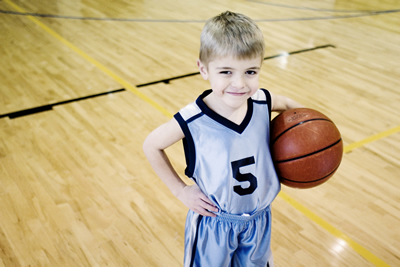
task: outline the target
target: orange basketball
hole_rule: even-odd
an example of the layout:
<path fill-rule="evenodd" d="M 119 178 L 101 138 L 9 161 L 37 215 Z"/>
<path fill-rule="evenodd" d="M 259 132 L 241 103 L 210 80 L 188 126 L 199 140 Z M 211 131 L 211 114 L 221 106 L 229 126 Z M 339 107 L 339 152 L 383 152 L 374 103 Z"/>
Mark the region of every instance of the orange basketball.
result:
<path fill-rule="evenodd" d="M 325 115 L 315 110 L 307 108 L 299 108 L 285 111 L 280 114 L 271 121 L 271 152 L 275 167 L 281 183 L 293 188 L 310 188 L 322 184 L 332 177 L 340 165 L 343 153 L 343 144 L 340 133 L 334 123 Z"/>

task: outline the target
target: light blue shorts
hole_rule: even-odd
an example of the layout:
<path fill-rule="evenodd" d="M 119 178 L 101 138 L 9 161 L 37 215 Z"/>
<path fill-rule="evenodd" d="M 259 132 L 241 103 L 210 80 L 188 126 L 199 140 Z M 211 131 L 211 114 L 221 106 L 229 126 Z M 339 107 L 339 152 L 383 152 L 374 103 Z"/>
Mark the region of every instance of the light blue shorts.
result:
<path fill-rule="evenodd" d="M 202 216 L 190 210 L 187 216 L 185 234 L 185 252 L 184 267 L 190 267 L 195 266 L 199 267 L 210 266 L 221 266 L 248 267 L 253 266 L 262 267 L 266 266 L 273 267 L 272 255 L 270 247 L 271 237 L 271 212 L 269 206 L 267 209 L 259 211 L 252 215 L 248 216 L 243 216 L 220 213 L 215 218 Z"/>

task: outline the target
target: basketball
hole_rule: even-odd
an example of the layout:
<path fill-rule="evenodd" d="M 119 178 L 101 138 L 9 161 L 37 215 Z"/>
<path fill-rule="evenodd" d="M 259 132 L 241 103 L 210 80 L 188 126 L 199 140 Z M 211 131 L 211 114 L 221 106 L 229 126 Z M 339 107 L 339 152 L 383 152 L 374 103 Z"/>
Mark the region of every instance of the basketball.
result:
<path fill-rule="evenodd" d="M 340 165 L 343 153 L 343 144 L 340 133 L 335 124 L 325 115 L 315 110 L 307 108 L 299 108 L 285 111 L 280 114 L 271 121 L 271 154 L 274 162 L 275 168 L 281 183 L 287 186 L 297 188 L 311 188 L 319 185 L 325 182 L 332 177 Z"/>

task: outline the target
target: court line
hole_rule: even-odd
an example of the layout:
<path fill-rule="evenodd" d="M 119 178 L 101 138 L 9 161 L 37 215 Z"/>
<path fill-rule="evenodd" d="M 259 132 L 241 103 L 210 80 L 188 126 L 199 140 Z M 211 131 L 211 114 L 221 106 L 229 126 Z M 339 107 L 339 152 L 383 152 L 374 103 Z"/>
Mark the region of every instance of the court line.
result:
<path fill-rule="evenodd" d="M 288 56 L 312 51 L 331 47 L 332 48 L 336 48 L 335 46 L 331 44 L 327 44 L 327 45 L 318 46 L 310 48 L 293 51 L 285 53 L 278 54 L 266 57 L 264 57 L 263 61 L 280 57 L 286 57 Z M 136 85 L 137 88 L 152 85 L 159 83 L 163 83 L 167 84 L 171 81 L 174 80 L 188 77 L 198 75 L 201 73 L 199 72 L 193 72 L 195 73 L 190 73 L 170 78 L 168 78 L 151 82 L 142 84 Z"/>
<path fill-rule="evenodd" d="M 304 206 L 283 192 L 280 192 L 280 197 L 305 215 L 333 235 L 343 240 L 358 253 L 366 259 L 377 266 L 389 266 L 384 262 L 366 249 L 321 218 L 312 212 Z M 97 61 L 85 53 L 77 47 L 52 30 L 32 16 L 26 16 L 44 30 L 69 47 L 78 54 L 96 66 L 116 81 L 123 85 L 132 92 L 146 102 L 150 104 L 162 113 L 168 117 L 172 117 L 172 114 L 149 97 L 141 92 L 129 83 Z M 24 12 L 24 10 L 9 0 L 3 0 L 5 2 L 19 11 Z"/>
<path fill-rule="evenodd" d="M 376 266 L 383 267 L 391 267 L 388 264 L 359 244 L 348 236 L 343 233 L 321 218 L 304 206 L 291 197 L 285 192 L 281 191 L 278 196 L 282 198 L 286 202 L 298 210 L 302 213 L 312 221 L 316 223 L 332 235 L 344 241 L 355 251 L 360 255 Z"/>
<path fill-rule="evenodd" d="M 273 19 L 256 19 L 253 21 L 260 22 L 281 22 L 300 21 L 321 20 L 345 19 L 349 18 L 370 17 L 385 14 L 396 13 L 400 12 L 400 10 L 385 10 L 387 11 L 382 11 L 367 13 L 363 13 L 351 15 L 332 16 L 314 17 L 294 18 Z"/>
<path fill-rule="evenodd" d="M 364 146 L 369 143 L 382 139 L 390 135 L 400 132 L 400 125 L 398 126 L 393 128 L 374 135 L 373 135 L 362 140 L 348 145 L 344 147 L 344 153 L 348 153 L 357 148 Z"/>
<path fill-rule="evenodd" d="M 256 0 L 248 0 L 246 1 L 250 2 L 267 5 L 272 6 L 287 8 L 314 11 L 328 12 L 345 13 L 374 13 L 379 12 L 394 11 L 392 10 L 356 10 L 336 9 L 330 9 L 318 8 L 314 8 L 298 6 L 286 5 L 284 4 L 272 3 Z"/>
<path fill-rule="evenodd" d="M 32 115 L 38 113 L 52 110 L 54 106 L 75 102 L 92 98 L 114 93 L 125 91 L 125 88 L 99 93 L 78 98 L 52 103 L 47 104 L 40 106 L 25 109 L 4 114 L 0 114 L 0 119 L 6 117 L 13 119 L 18 118 L 23 116 Z M 327 44 L 329 45 L 324 45 L 311 48 L 293 51 L 288 53 L 284 53 L 266 57 L 265 56 L 264 61 L 267 60 L 279 57 L 298 54 L 302 53 L 330 47 L 335 48 L 335 45 Z M 160 83 L 170 84 L 170 81 L 184 78 L 200 74 L 200 72 L 194 72 L 196 73 L 191 73 L 164 79 L 143 84 L 135 85 L 136 88 L 148 86 Z"/>
<path fill-rule="evenodd" d="M 148 19 L 112 18 L 90 17 L 67 16 L 63 15 L 49 14 L 32 13 L 21 11 L 17 12 L 8 10 L 0 10 L 0 13 L 4 14 L 24 16 L 40 17 L 45 18 L 67 19 L 72 20 L 81 20 L 104 21 L 127 22 L 138 22 L 161 23 L 205 23 L 207 20 L 181 20 L 159 19 Z M 350 18 L 363 17 L 374 16 L 382 14 L 396 13 L 400 12 L 399 8 L 394 10 L 370 11 L 369 12 L 361 11 L 356 14 L 350 15 L 329 16 L 317 17 L 290 18 L 272 19 L 253 19 L 257 22 L 274 22 L 295 21 L 318 20 L 343 19 Z M 354 13 L 356 12 L 351 12 L 337 11 L 344 13 Z M 265 3 L 255 1 L 251 1 L 256 3 L 265 4 Z M 287 5 L 282 7 L 288 7 Z"/>
<path fill-rule="evenodd" d="M 70 103 L 102 96 L 116 93 L 126 91 L 123 87 L 122 89 L 119 89 L 100 93 L 92 95 L 67 100 L 49 104 L 17 111 L 8 113 L 6 114 L 2 114 L 0 115 L 0 119 L 4 117 L 9 117 L 9 119 L 13 119 L 25 116 L 36 114 L 38 113 L 52 110 L 54 106 L 62 105 Z"/>
<path fill-rule="evenodd" d="M 137 96 L 149 104 L 168 117 L 172 117 L 171 113 L 152 99 L 143 93 L 126 81 L 121 77 L 112 71 L 90 56 L 77 47 L 57 33 L 48 27 L 33 16 L 27 16 L 28 20 L 29 19 L 40 27 L 45 31 L 66 45 L 74 51 L 79 55 L 94 65 L 108 75 L 125 88 L 131 91 Z M 3 1 L 17 10 L 17 11 L 24 12 L 26 11 L 17 5 L 13 3 L 9 0 L 5 0 Z"/>

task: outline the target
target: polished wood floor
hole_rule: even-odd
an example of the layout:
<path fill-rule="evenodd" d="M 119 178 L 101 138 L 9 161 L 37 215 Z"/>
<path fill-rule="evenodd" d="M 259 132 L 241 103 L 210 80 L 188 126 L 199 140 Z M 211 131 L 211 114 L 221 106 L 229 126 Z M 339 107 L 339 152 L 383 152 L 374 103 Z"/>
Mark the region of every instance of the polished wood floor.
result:
<path fill-rule="evenodd" d="M 280 267 L 319 266 L 400 266 L 400 37 L 400 4 L 396 1 L 339 1 L 250 0 L 218 1 L 172 0 L 131 1 L 57 0 L 52 1 L 0 0 L 0 266 L 181 266 L 183 259 L 183 237 L 186 207 L 176 200 L 151 169 L 142 152 L 142 142 L 148 133 L 210 86 L 196 74 L 200 31 L 208 18 L 226 10 L 244 13 L 256 20 L 264 33 L 267 47 L 261 78 L 261 86 L 277 94 L 284 94 L 329 116 L 340 129 L 345 145 L 345 153 L 340 168 L 330 181 L 314 189 L 300 190 L 283 187 L 282 192 L 273 203 L 273 222 L 272 247 L 276 265 Z M 183 178 L 184 160 L 181 144 L 176 144 L 167 151 Z"/>

